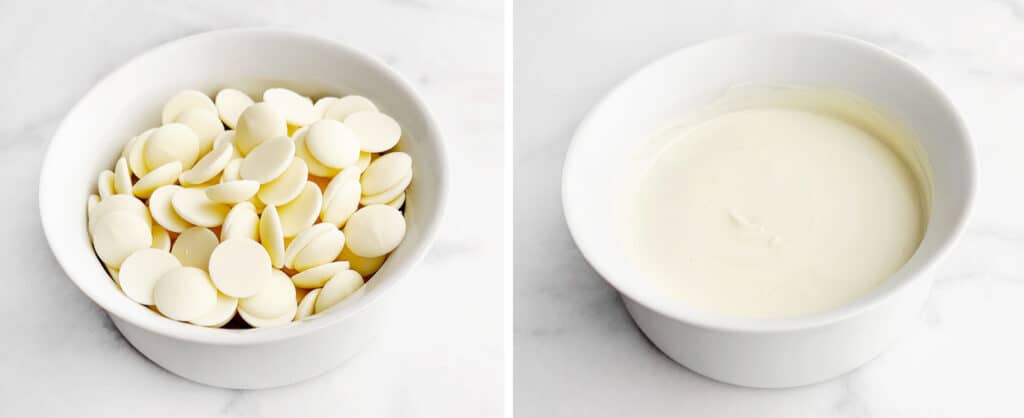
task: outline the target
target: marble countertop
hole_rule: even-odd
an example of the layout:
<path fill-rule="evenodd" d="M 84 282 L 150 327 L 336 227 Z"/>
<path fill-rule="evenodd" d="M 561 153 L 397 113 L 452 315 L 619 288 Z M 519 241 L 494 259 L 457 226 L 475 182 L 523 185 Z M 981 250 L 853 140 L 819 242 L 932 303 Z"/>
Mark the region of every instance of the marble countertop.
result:
<path fill-rule="evenodd" d="M 0 229 L 7 237 L 0 242 L 0 264 L 7 267 L 0 298 L 0 416 L 157 417 L 492 417 L 501 415 L 503 390 L 502 240 L 502 190 L 493 186 L 502 175 L 503 97 L 502 8 L 500 2 L 425 0 L 365 2 L 300 1 L 82 1 L 0 2 L 0 173 L 6 192 L 0 200 Z M 254 391 L 223 390 L 199 385 L 169 374 L 140 355 L 118 334 L 106 316 L 66 278 L 45 243 L 38 215 L 38 172 L 45 148 L 62 117 L 93 83 L 127 59 L 161 43 L 201 31 L 244 26 L 270 26 L 296 29 L 342 41 L 386 60 L 413 82 L 436 114 L 447 137 L 453 177 L 446 223 L 432 251 L 399 293 L 399 318 L 371 347 L 335 371 L 303 383 L 277 389 Z"/>
<path fill-rule="evenodd" d="M 1024 373 L 1024 144 L 1024 4 L 1007 1 L 869 1 L 681 2 L 677 1 L 615 2 L 517 0 L 515 4 L 515 135 L 514 388 L 516 416 L 529 417 L 908 417 L 1001 417 L 1022 415 L 1020 376 Z M 560 171 L 570 136 L 586 111 L 612 86 L 646 62 L 675 49 L 717 36 L 751 30 L 818 30 L 848 34 L 880 45 L 912 61 L 943 87 L 961 111 L 975 140 L 981 169 L 980 190 L 972 223 L 953 252 L 937 270 L 937 282 L 918 322 L 896 345 L 863 368 L 827 383 L 789 390 L 753 390 L 713 382 L 676 365 L 646 341 L 626 313 L 617 296 L 584 261 L 570 239 L 561 213 L 559 187 Z"/>

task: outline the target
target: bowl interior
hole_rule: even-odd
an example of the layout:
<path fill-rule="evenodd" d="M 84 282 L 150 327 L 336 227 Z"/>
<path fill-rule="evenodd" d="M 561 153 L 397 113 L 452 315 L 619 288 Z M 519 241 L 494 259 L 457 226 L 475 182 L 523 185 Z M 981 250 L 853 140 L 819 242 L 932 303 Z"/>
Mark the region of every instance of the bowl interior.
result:
<path fill-rule="evenodd" d="M 436 232 L 443 209 L 446 192 L 447 170 L 441 136 L 427 109 L 408 83 L 377 60 L 331 41 L 290 32 L 269 30 L 230 30 L 202 34 L 175 41 L 137 57 L 108 76 L 85 95 L 70 112 L 52 139 L 41 173 L 40 188 L 41 218 L 52 250 L 70 278 L 97 303 L 115 315 L 150 330 L 183 338 L 239 343 L 300 333 L 340 319 L 375 299 L 408 272 L 425 253 Z M 165 319 L 123 296 L 94 255 L 86 229 L 85 203 L 88 195 L 96 192 L 95 178 L 101 170 L 111 168 L 126 141 L 149 127 L 159 126 L 162 106 L 177 91 L 194 88 L 212 96 L 223 87 L 239 88 L 258 101 L 264 88 L 282 86 L 312 97 L 357 93 L 367 97 L 402 124 L 403 134 L 399 147 L 414 157 L 414 180 L 406 195 L 407 235 L 378 273 L 360 292 L 322 315 L 278 328 L 245 330 L 206 329 Z"/>
<path fill-rule="evenodd" d="M 570 230 L 583 255 L 608 282 L 634 300 L 665 315 L 701 326 L 761 330 L 771 327 L 795 327 L 837 319 L 878 300 L 923 272 L 943 253 L 962 228 L 973 196 L 974 169 L 973 154 L 966 132 L 952 106 L 939 89 L 908 63 L 870 44 L 837 35 L 781 33 L 735 36 L 707 42 L 675 52 L 645 67 L 614 89 L 592 110 L 578 128 L 566 160 L 563 175 L 563 205 Z M 790 319 L 757 320 L 725 318 L 698 312 L 658 294 L 643 280 L 636 280 L 634 270 L 623 256 L 622 239 L 609 220 L 621 216 L 613 203 L 629 194 L 612 186 L 625 174 L 613 168 L 624 166 L 622 157 L 641 147 L 636 142 L 648 140 L 673 117 L 705 106 L 731 87 L 750 84 L 807 86 L 849 92 L 870 102 L 890 118 L 902 123 L 918 140 L 931 169 L 931 210 L 927 231 L 915 255 L 895 275 L 873 291 L 850 304 L 826 312 Z"/>

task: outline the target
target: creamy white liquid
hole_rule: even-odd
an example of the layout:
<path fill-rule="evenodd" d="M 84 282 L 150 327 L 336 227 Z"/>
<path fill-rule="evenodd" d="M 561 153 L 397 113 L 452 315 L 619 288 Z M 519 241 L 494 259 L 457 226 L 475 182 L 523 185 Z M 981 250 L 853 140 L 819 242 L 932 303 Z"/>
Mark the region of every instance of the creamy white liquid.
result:
<path fill-rule="evenodd" d="M 823 311 L 848 303 L 886 280 L 912 256 L 922 238 L 927 215 L 927 194 L 922 192 L 921 177 L 896 151 L 907 138 L 883 138 L 825 110 L 781 105 L 731 110 L 666 134 L 641 172 L 627 228 L 632 261 L 657 290 L 696 309 L 730 316 L 754 318 L 785 318 Z"/>

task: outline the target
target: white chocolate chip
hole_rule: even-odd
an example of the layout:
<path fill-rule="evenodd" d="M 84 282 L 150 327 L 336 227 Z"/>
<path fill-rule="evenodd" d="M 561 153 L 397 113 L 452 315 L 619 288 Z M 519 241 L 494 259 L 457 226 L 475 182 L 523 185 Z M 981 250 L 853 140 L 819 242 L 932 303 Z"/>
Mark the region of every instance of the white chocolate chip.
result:
<path fill-rule="evenodd" d="M 189 169 L 194 165 L 200 154 L 200 144 L 196 133 L 186 125 L 178 123 L 169 123 L 155 130 L 145 144 L 143 151 L 144 162 L 148 168 L 159 167 L 170 162 L 177 161 L 181 163 L 182 169 Z"/>
<path fill-rule="evenodd" d="M 135 138 L 128 153 L 128 158 L 129 166 L 136 177 L 141 178 L 145 176 L 150 170 L 145 163 L 144 154 L 144 147 L 152 133 L 156 131 L 157 128 L 150 128 Z"/>
<path fill-rule="evenodd" d="M 171 200 L 172 207 L 179 216 L 194 225 L 205 227 L 213 227 L 220 226 L 223 222 L 230 208 L 229 206 L 224 204 L 215 202 L 209 199 L 206 194 L 205 188 L 181 188 L 174 193 Z"/>
<path fill-rule="evenodd" d="M 217 301 L 212 309 L 198 318 L 188 321 L 191 323 L 197 325 L 214 328 L 218 328 L 223 326 L 229 322 L 234 316 L 236 312 L 238 303 L 238 299 L 223 294 L 218 292 L 217 297 Z"/>
<path fill-rule="evenodd" d="M 135 136 L 129 139 L 129 140 L 122 149 L 121 155 L 119 156 L 123 157 L 128 158 L 131 149 L 134 145 L 137 140 L 138 140 L 138 136 Z"/>
<path fill-rule="evenodd" d="M 144 199 L 149 197 L 156 189 L 166 185 L 173 185 L 178 179 L 181 173 L 182 165 L 180 161 L 173 161 L 158 167 L 150 171 L 143 177 L 137 181 L 133 187 L 133 193 L 137 196 Z"/>
<path fill-rule="evenodd" d="M 323 177 L 332 177 L 340 172 L 341 170 L 325 166 L 315 159 L 309 152 L 306 142 L 308 127 L 304 127 L 295 132 L 294 138 L 296 157 L 301 159 L 306 162 L 309 173 L 314 176 Z"/>
<path fill-rule="evenodd" d="M 295 314 L 294 320 L 299 321 L 311 316 L 315 313 L 315 304 L 321 289 L 317 288 L 310 291 L 303 296 L 297 307 L 296 316 Z"/>
<path fill-rule="evenodd" d="M 179 267 L 168 272 L 159 278 L 153 290 L 153 298 L 158 311 L 167 317 L 180 321 L 190 321 L 199 318 L 214 308 L 217 302 L 217 292 L 210 281 L 208 274 L 203 270 L 192 267 Z"/>
<path fill-rule="evenodd" d="M 204 108 L 193 108 L 182 111 L 174 120 L 174 122 L 183 124 L 192 129 L 198 139 L 199 149 L 199 155 L 205 154 L 211 150 L 215 139 L 225 131 L 222 123 L 216 111 L 212 111 Z"/>
<path fill-rule="evenodd" d="M 272 264 L 275 268 L 281 268 L 283 265 L 284 251 L 284 236 L 282 230 L 281 221 L 274 205 L 267 205 L 262 212 L 260 219 L 259 230 L 261 243 L 271 258 Z"/>
<path fill-rule="evenodd" d="M 286 313 L 277 318 L 267 319 L 262 318 L 253 315 L 240 308 L 238 310 L 239 315 L 246 323 L 255 328 L 267 328 L 285 325 L 293 321 L 297 308 L 294 304 L 291 309 Z"/>
<path fill-rule="evenodd" d="M 149 198 L 149 211 L 158 225 L 171 232 L 180 233 L 191 226 L 185 219 L 181 218 L 173 208 L 171 204 L 171 200 L 174 194 L 183 188 L 176 185 L 166 185 L 155 190 Z"/>
<path fill-rule="evenodd" d="M 106 213 L 96 222 L 92 236 L 93 244 L 97 254 L 104 263 L 112 268 L 119 269 L 123 261 L 130 255 L 138 250 L 152 247 L 152 233 L 149 225 L 135 213 L 130 210 L 115 210 Z"/>
<path fill-rule="evenodd" d="M 406 197 L 406 194 L 403 192 L 397 197 L 391 201 L 387 203 L 387 205 L 399 210 L 401 210 L 403 205 L 404 205 Z"/>
<path fill-rule="evenodd" d="M 282 136 L 262 143 L 247 154 L 241 164 L 239 173 L 243 179 L 257 181 L 261 184 L 268 183 L 283 174 L 288 168 L 295 154 L 295 144 L 286 137 Z"/>
<path fill-rule="evenodd" d="M 324 195 L 325 201 L 332 200 L 335 194 L 340 190 L 351 183 L 359 183 L 361 172 L 357 167 L 348 167 L 334 176 L 324 189 Z"/>
<path fill-rule="evenodd" d="M 380 157 L 373 161 L 362 174 L 360 181 L 362 186 L 363 194 L 368 195 L 374 195 L 385 191 L 412 174 L 412 160 L 410 156 L 403 152 L 391 152 Z"/>
<path fill-rule="evenodd" d="M 260 190 L 260 184 L 252 180 L 237 180 L 226 182 L 211 186 L 206 189 L 206 194 L 209 199 L 215 202 L 229 204 L 234 204 L 251 199 Z"/>
<path fill-rule="evenodd" d="M 285 251 L 283 261 L 283 265 L 288 268 L 293 268 L 293 262 L 298 253 L 321 234 L 325 233 L 331 230 L 338 230 L 335 226 L 326 223 L 322 223 L 313 226 L 298 234 L 288 245 Z"/>
<path fill-rule="evenodd" d="M 344 121 L 350 115 L 358 112 L 365 111 L 377 112 L 378 108 L 368 99 L 364 97 L 355 95 L 348 95 L 332 103 L 327 109 L 323 119 L 331 119 L 339 121 Z"/>
<path fill-rule="evenodd" d="M 345 236 L 342 231 L 335 229 L 332 224 L 332 228 L 325 233 L 319 234 L 307 245 L 298 252 L 293 261 L 293 268 L 298 271 L 304 271 L 322 265 L 329 263 L 335 260 L 341 252 L 345 242 Z"/>
<path fill-rule="evenodd" d="M 177 258 L 167 251 L 151 248 L 145 248 L 134 252 L 124 260 L 119 271 L 119 284 L 126 295 L 133 300 L 143 305 L 153 305 L 153 291 L 157 281 L 166 273 L 182 266 Z"/>
<path fill-rule="evenodd" d="M 109 170 L 105 170 L 100 173 L 97 182 L 97 188 L 99 196 L 104 199 L 116 194 L 114 176 L 114 172 Z"/>
<path fill-rule="evenodd" d="M 397 144 L 401 136 L 401 127 L 394 119 L 384 113 L 363 111 L 354 113 L 345 118 L 344 122 L 354 133 L 363 151 L 372 152 L 383 152 L 389 150 Z"/>
<path fill-rule="evenodd" d="M 307 165 L 303 159 L 294 157 L 285 172 L 273 180 L 259 187 L 258 195 L 260 200 L 266 204 L 283 205 L 295 199 L 303 190 L 309 174 Z"/>
<path fill-rule="evenodd" d="M 404 237 L 406 226 L 404 217 L 398 210 L 386 205 L 372 205 L 361 208 L 353 214 L 344 227 L 344 232 L 350 249 L 354 253 L 363 257 L 371 258 L 386 255 L 397 247 Z"/>
<path fill-rule="evenodd" d="M 326 96 L 328 97 L 323 97 L 317 100 L 313 106 L 313 110 L 316 115 L 318 120 L 324 118 L 326 114 L 328 109 L 340 99 L 334 97 Z"/>
<path fill-rule="evenodd" d="M 93 221 L 94 215 L 94 211 L 100 202 L 100 197 L 96 194 L 91 194 L 87 200 L 87 222 L 90 232 Z"/>
<path fill-rule="evenodd" d="M 151 225 L 153 239 L 152 240 L 151 248 L 162 250 L 170 253 L 172 241 L 169 234 L 166 229 L 165 229 L 158 224 Z"/>
<path fill-rule="evenodd" d="M 246 108 L 239 118 L 236 131 L 235 144 L 241 154 L 246 155 L 259 145 L 271 139 L 287 135 L 287 127 L 285 119 L 274 107 L 266 103 L 256 103 Z"/>
<path fill-rule="evenodd" d="M 215 98 L 215 104 L 220 118 L 226 125 L 232 129 L 236 128 L 239 118 L 246 108 L 255 103 L 247 94 L 238 90 L 227 88 L 218 92 Z"/>
<path fill-rule="evenodd" d="M 279 270 L 271 270 L 268 278 L 255 294 L 239 299 L 239 307 L 251 315 L 265 319 L 276 318 L 296 308 L 296 288 L 288 276 Z"/>
<path fill-rule="evenodd" d="M 125 210 L 129 211 L 150 226 L 152 221 L 144 203 L 140 200 L 132 196 L 126 195 L 114 195 L 97 202 L 90 213 L 88 221 L 88 228 L 91 233 L 94 230 L 96 223 L 102 218 L 104 214 L 119 210 Z"/>
<path fill-rule="evenodd" d="M 356 168 L 360 171 L 365 171 L 371 163 L 374 158 L 375 154 L 365 151 L 361 151 L 359 160 L 357 162 L 354 166 Z"/>
<path fill-rule="evenodd" d="M 363 195 L 360 201 L 361 205 L 387 204 L 395 199 L 405 191 L 409 185 L 412 179 L 412 173 L 410 172 L 405 177 L 395 184 L 380 193 L 373 195 Z"/>
<path fill-rule="evenodd" d="M 232 155 L 231 159 L 242 158 L 241 154 L 238 150 L 234 145 L 234 140 L 236 136 L 236 131 L 232 130 L 227 130 L 217 136 L 217 137 L 214 141 L 213 146 L 215 150 L 219 146 L 224 146 L 221 144 L 232 144 L 233 148 Z"/>
<path fill-rule="evenodd" d="M 225 167 L 222 173 L 220 181 L 222 183 L 230 181 L 241 180 L 239 172 L 243 158 L 235 158 L 230 161 Z"/>
<path fill-rule="evenodd" d="M 317 266 L 293 275 L 291 279 L 297 288 L 312 289 L 323 287 L 325 283 L 339 271 L 350 269 L 350 263 L 345 261 L 336 261 Z"/>
<path fill-rule="evenodd" d="M 234 152 L 234 146 L 230 143 L 222 143 L 219 147 L 214 147 L 212 151 L 201 158 L 191 169 L 184 172 L 180 175 L 180 180 L 183 185 L 197 185 L 205 183 L 213 179 L 220 174 L 230 161 Z"/>
<path fill-rule="evenodd" d="M 312 182 L 307 182 L 303 190 L 298 197 L 288 203 L 277 208 L 282 228 L 283 237 L 292 237 L 313 225 L 321 211 L 323 201 L 321 192 L 318 186 Z"/>
<path fill-rule="evenodd" d="M 321 217 L 325 222 L 329 222 L 341 228 L 359 207 L 359 182 L 355 180 L 351 180 L 343 183 L 332 192 L 330 201 L 325 199 L 324 204 L 324 208 L 321 212 Z"/>
<path fill-rule="evenodd" d="M 365 278 L 370 278 L 378 271 L 387 259 L 387 255 L 376 257 L 363 257 L 352 253 L 347 245 L 342 251 L 338 258 L 338 259 L 349 263 L 351 269 L 356 271 Z"/>
<path fill-rule="evenodd" d="M 317 298 L 315 305 L 315 312 L 319 313 L 335 305 L 350 296 L 360 288 L 364 282 L 360 274 L 352 270 L 344 270 L 337 273 L 325 284 Z"/>
<path fill-rule="evenodd" d="M 318 121 L 310 126 L 305 138 L 306 147 L 312 156 L 319 162 L 325 166 L 333 168 L 342 168 L 354 165 L 360 158 L 360 143 L 354 131 L 344 124 L 335 120 L 327 119 Z"/>
<path fill-rule="evenodd" d="M 182 265 L 207 270 L 209 265 L 211 254 L 218 245 L 218 240 L 216 235 L 209 229 L 200 227 L 192 227 L 181 233 L 177 239 L 173 242 L 171 253 L 178 258 Z"/>
<path fill-rule="evenodd" d="M 257 294 L 264 289 L 271 278 L 272 267 L 270 257 L 265 249 L 254 241 L 244 238 L 232 238 L 216 246 L 209 260 L 209 269 L 214 284 L 221 293 L 238 298 L 246 298 Z"/>
<path fill-rule="evenodd" d="M 127 195 L 132 195 L 132 182 L 131 173 L 125 156 L 118 159 L 115 165 L 114 176 L 113 178 L 114 182 L 114 190 L 116 194 Z"/>
<path fill-rule="evenodd" d="M 250 202 L 240 202 L 231 209 L 226 217 L 221 229 L 221 240 L 224 241 L 235 238 L 246 238 L 259 242 L 259 218 L 254 205 Z"/>
<path fill-rule="evenodd" d="M 313 100 L 285 88 L 272 88 L 266 90 L 263 95 L 263 101 L 278 109 L 288 123 L 297 126 L 306 126 L 320 118 L 314 110 Z"/>
<path fill-rule="evenodd" d="M 186 90 L 178 93 L 169 100 L 165 105 L 162 112 L 162 123 L 166 124 L 170 123 L 182 112 L 190 109 L 197 108 L 208 110 L 216 113 L 217 109 L 211 99 L 205 94 L 201 92 L 193 90 Z"/>

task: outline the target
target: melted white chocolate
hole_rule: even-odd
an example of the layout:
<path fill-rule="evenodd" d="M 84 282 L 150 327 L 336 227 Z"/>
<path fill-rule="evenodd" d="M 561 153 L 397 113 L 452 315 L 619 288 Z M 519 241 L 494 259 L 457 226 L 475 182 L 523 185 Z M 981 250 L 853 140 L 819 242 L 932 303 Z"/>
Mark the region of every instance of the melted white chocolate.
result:
<path fill-rule="evenodd" d="M 640 271 L 639 280 L 649 280 L 655 289 L 695 309 L 729 316 L 752 318 L 788 318 L 827 310 L 846 304 L 884 282 L 913 255 L 924 233 L 929 207 L 928 170 L 914 140 L 864 101 L 840 93 L 798 88 L 773 88 L 732 94 L 696 115 L 680 119 L 656 137 L 641 164 L 626 222 L 628 258 Z"/>

